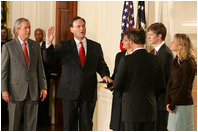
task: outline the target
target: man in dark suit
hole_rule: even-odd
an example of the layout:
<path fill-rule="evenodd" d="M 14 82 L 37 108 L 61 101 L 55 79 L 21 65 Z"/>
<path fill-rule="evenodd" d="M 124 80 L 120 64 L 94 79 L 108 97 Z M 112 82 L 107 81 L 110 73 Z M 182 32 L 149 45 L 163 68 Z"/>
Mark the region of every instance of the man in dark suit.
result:
<path fill-rule="evenodd" d="M 103 81 L 111 83 L 113 81 L 109 77 L 109 70 L 104 60 L 103 55 L 102 49 L 99 43 L 93 41 L 85 38 L 86 30 L 86 23 L 84 19 L 78 16 L 72 18 L 70 22 L 70 29 L 74 36 L 74 38 L 70 40 L 61 42 L 57 45 L 59 46 L 52 50 L 51 46 L 44 51 L 44 57 L 45 61 L 53 61 L 60 60 L 62 64 L 62 71 L 61 78 L 58 91 L 58 97 L 62 98 L 63 105 L 64 125 L 64 130 L 81 130 L 85 131 L 92 130 L 93 123 L 92 120 L 93 115 L 97 97 L 97 79 L 96 72 L 100 74 L 103 79 Z M 47 32 L 46 43 L 49 47 L 54 37 L 54 27 L 50 27 Z"/>
<path fill-rule="evenodd" d="M 29 39 L 30 33 L 30 21 L 24 18 L 20 18 L 15 21 L 15 26 L 18 36 L 13 40 L 5 44 L 2 49 L 1 68 L 1 86 L 2 98 L 8 103 L 9 117 L 9 130 L 14 131 L 19 130 L 19 126 L 22 113 L 23 111 L 24 121 L 24 130 L 28 131 L 32 130 L 36 130 L 37 121 L 38 107 L 39 96 L 43 102 L 47 95 L 47 88 L 45 75 L 43 67 L 40 49 L 39 45 L 33 40 Z M 39 93 L 39 88 L 40 90 L 40 96 Z"/>
<path fill-rule="evenodd" d="M 164 41 L 165 41 L 167 30 L 164 24 L 160 23 L 153 23 L 155 24 L 151 24 L 148 29 L 148 37 L 149 43 L 154 45 L 155 48 L 149 53 L 156 55 L 160 60 L 161 64 L 162 65 L 165 78 L 165 87 L 160 92 L 159 99 L 158 97 L 157 104 L 158 107 L 157 112 L 157 130 L 160 131 L 167 131 L 168 113 L 166 110 L 165 100 L 166 94 L 166 86 L 169 79 L 170 74 L 170 70 L 171 64 L 173 60 L 173 54 L 171 50 L 169 48 Z"/>
<path fill-rule="evenodd" d="M 125 33 L 129 40 L 130 40 L 130 44 L 134 52 L 130 55 L 123 57 L 120 62 L 117 75 L 114 82 L 114 90 L 117 90 L 122 93 L 122 119 L 124 126 L 124 130 L 129 131 L 151 131 L 155 130 L 156 126 L 157 112 L 157 107 L 156 100 L 159 89 L 163 87 L 163 74 L 161 66 L 160 68 L 160 63 L 157 57 L 148 53 L 144 47 L 145 41 L 145 31 L 136 29 L 128 29 Z M 160 81 L 157 80 L 160 79 Z"/>
<path fill-rule="evenodd" d="M 3 45 L 8 42 L 12 40 L 10 39 L 8 39 L 8 30 L 5 26 L 1 26 L 1 49 Z"/>
<path fill-rule="evenodd" d="M 38 124 L 41 125 L 46 125 L 50 124 L 51 120 L 49 116 L 49 96 L 48 96 L 47 96 L 45 100 L 46 101 L 41 102 L 41 100 L 39 100 L 38 117 Z M 47 91 L 48 95 L 51 95 L 50 94 L 50 81 L 56 78 L 57 74 L 57 68 L 56 64 L 52 63 L 47 63 L 43 61 L 44 71 L 45 69 L 45 74 L 47 82 Z M 38 28 L 34 31 L 34 35 L 36 42 L 38 42 L 41 48 L 41 49 L 42 59 L 43 57 L 43 52 L 45 48 L 46 50 L 46 43 L 43 39 L 44 35 L 44 31 L 40 28 Z M 53 46 L 52 47 L 53 49 Z"/>

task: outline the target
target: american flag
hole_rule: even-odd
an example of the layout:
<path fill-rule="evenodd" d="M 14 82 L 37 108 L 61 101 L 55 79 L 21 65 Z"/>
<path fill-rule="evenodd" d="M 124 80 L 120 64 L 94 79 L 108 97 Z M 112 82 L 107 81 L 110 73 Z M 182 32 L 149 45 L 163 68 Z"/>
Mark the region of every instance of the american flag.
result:
<path fill-rule="evenodd" d="M 123 48 L 123 42 L 122 44 L 123 38 L 123 34 L 125 31 L 126 30 L 130 28 L 133 28 L 134 24 L 134 13 L 133 2 L 131 1 L 125 1 L 124 4 L 122 16 L 122 26 L 121 24 L 122 30 L 121 35 L 120 46 L 120 50 L 122 51 L 127 50 Z"/>
<path fill-rule="evenodd" d="M 137 21 L 136 28 L 139 29 L 145 29 L 146 27 L 145 11 L 145 2 L 143 1 L 138 1 L 138 6 Z"/>

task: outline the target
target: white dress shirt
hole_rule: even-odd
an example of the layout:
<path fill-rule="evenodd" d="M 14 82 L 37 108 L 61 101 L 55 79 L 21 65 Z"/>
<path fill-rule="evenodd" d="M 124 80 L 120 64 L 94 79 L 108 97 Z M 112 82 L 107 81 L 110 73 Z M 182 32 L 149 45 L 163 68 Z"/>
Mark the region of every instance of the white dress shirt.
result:
<path fill-rule="evenodd" d="M 26 43 L 26 47 L 28 52 L 28 57 L 29 55 L 29 45 L 27 39 L 25 42 Z M 25 43 L 20 39 L 19 35 L 18 38 L 22 47 L 22 51 L 24 46 L 23 43 Z"/>
<path fill-rule="evenodd" d="M 85 57 L 87 54 L 87 41 L 85 37 L 82 41 L 85 52 Z M 73 39 L 75 40 L 78 52 L 79 54 L 79 50 L 81 46 L 80 41 L 75 38 Z"/>
<path fill-rule="evenodd" d="M 165 42 L 163 40 L 159 45 L 155 47 L 155 50 L 158 52 L 161 47 Z"/>

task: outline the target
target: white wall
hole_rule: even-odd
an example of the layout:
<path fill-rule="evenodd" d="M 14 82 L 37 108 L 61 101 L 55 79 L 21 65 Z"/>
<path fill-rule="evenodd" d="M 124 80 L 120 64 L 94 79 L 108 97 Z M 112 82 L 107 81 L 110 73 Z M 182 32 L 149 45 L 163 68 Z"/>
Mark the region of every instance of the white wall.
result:
<path fill-rule="evenodd" d="M 11 1 L 10 4 L 10 26 L 8 26 L 12 29 L 13 29 L 15 21 L 19 18 L 23 17 L 26 18 L 30 21 L 31 27 L 31 34 L 30 38 L 34 40 L 35 40 L 34 35 L 34 31 L 36 28 L 40 28 L 44 30 L 45 32 L 51 25 L 55 26 L 56 10 L 56 2 L 54 1 L 16 1 Z"/>

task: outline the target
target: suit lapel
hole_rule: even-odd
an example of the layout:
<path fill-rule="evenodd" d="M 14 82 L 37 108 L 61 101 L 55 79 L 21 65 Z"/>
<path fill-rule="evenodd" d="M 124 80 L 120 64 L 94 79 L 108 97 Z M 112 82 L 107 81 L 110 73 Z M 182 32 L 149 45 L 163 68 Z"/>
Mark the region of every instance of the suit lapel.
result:
<path fill-rule="evenodd" d="M 72 47 L 71 45 L 72 48 L 71 49 L 73 53 L 72 53 L 74 56 L 74 58 L 79 66 L 82 68 L 79 56 L 78 51 L 75 40 L 73 39 L 72 38 L 71 43 Z"/>
<path fill-rule="evenodd" d="M 33 43 L 31 43 L 31 40 L 30 42 L 28 38 L 29 53 L 29 60 L 28 71 L 30 67 L 33 60 L 34 60 L 33 57 L 34 53 L 34 49 L 35 47 Z"/>
<path fill-rule="evenodd" d="M 87 52 L 85 60 L 84 67 L 85 67 L 87 63 L 90 56 L 90 54 L 92 50 L 91 51 L 91 46 L 89 40 L 87 39 L 86 38 L 87 42 Z"/>
<path fill-rule="evenodd" d="M 157 51 L 157 55 L 158 55 L 163 51 L 166 46 L 165 42 L 160 48 L 158 52 Z"/>
<path fill-rule="evenodd" d="M 166 46 L 165 42 L 160 48 L 157 53 L 156 55 L 159 55 L 161 51 L 163 51 Z M 149 53 L 154 54 L 154 50 L 155 48 Z"/>
<path fill-rule="evenodd" d="M 154 54 L 154 48 L 153 51 L 152 49 L 150 53 L 153 54 Z"/>
<path fill-rule="evenodd" d="M 21 62 L 22 63 L 27 67 L 24 55 L 23 51 L 22 46 L 18 38 L 15 38 L 16 44 L 16 50 L 18 53 L 20 59 L 19 59 Z"/>

